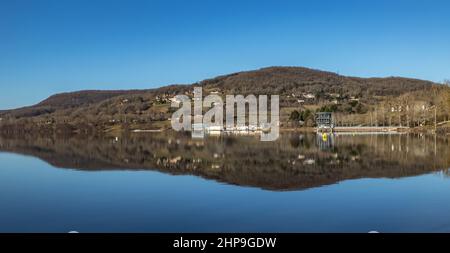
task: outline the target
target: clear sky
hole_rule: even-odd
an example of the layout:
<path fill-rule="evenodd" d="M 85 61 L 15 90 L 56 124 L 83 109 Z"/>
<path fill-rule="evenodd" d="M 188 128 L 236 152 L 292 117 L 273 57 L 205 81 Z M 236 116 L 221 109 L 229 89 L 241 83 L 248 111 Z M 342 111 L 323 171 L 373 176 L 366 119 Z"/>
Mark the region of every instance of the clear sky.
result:
<path fill-rule="evenodd" d="M 401 0 L 395 1 L 370 0 L 352 1 L 241 1 L 226 0 L 192 1 L 74 0 L 0 0 L 0 110 L 33 104 L 55 93 L 85 89 L 117 89 L 148 88 L 177 83 L 190 83 L 218 75 L 270 66 L 303 66 L 357 76 L 404 76 L 439 81 L 450 78 L 450 1 Z"/>

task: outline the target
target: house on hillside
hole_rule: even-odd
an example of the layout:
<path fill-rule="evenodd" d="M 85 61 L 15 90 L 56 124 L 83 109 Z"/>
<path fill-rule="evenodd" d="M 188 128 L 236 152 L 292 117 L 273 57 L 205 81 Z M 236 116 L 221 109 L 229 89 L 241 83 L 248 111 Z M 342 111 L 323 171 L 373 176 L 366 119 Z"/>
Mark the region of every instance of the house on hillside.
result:
<path fill-rule="evenodd" d="M 219 94 L 221 92 L 220 89 L 215 89 L 211 91 L 210 90 L 210 94 Z"/>
<path fill-rule="evenodd" d="M 359 100 L 360 99 L 353 96 L 351 96 L 349 100 L 352 101 L 358 102 Z"/>
<path fill-rule="evenodd" d="M 329 96 L 333 98 L 340 98 L 341 97 L 340 94 L 336 93 L 328 93 L 328 97 Z"/>
<path fill-rule="evenodd" d="M 311 93 L 305 93 L 307 94 L 303 94 L 303 97 L 307 99 L 315 99 L 315 95 Z"/>
<path fill-rule="evenodd" d="M 175 104 L 175 106 L 179 106 L 182 101 L 180 98 L 176 97 L 173 97 L 169 99 L 172 104 Z"/>

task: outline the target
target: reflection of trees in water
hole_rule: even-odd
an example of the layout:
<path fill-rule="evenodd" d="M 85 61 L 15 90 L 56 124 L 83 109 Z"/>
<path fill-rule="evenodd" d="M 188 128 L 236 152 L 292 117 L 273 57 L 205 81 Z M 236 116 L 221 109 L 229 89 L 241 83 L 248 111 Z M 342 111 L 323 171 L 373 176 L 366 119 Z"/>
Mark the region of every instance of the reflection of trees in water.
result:
<path fill-rule="evenodd" d="M 306 138 L 304 134 L 291 134 L 286 137 L 287 138 L 289 138 L 289 140 L 291 147 L 296 148 L 300 147 L 308 149 L 311 147 L 311 138 Z"/>
<path fill-rule="evenodd" d="M 291 147 L 296 148 L 297 148 L 300 146 L 302 139 L 303 141 L 302 135 L 300 136 L 294 135 L 289 138 L 289 139 Z"/>
<path fill-rule="evenodd" d="M 443 170 L 443 175 L 446 177 L 450 177 L 450 168 L 448 169 Z"/>
<path fill-rule="evenodd" d="M 7 137 L 0 138 L 0 150 L 32 155 L 40 158 L 57 167 L 64 168 L 74 168 L 82 170 L 133 169 L 157 170 L 173 174 L 192 174 L 232 184 L 251 186 L 277 190 L 301 189 L 334 183 L 347 179 L 370 177 L 387 177 L 391 178 L 417 175 L 448 168 L 450 163 L 449 154 L 448 139 L 434 141 L 430 136 L 394 135 L 334 136 L 328 139 L 325 146 L 321 146 L 320 141 L 316 135 L 292 133 L 282 135 L 276 142 L 260 142 L 258 137 L 228 136 L 208 137 L 204 139 L 192 139 L 189 133 L 167 133 L 137 134 L 123 138 L 86 138 L 74 137 L 58 138 L 39 136 L 31 136 L 19 138 Z"/>

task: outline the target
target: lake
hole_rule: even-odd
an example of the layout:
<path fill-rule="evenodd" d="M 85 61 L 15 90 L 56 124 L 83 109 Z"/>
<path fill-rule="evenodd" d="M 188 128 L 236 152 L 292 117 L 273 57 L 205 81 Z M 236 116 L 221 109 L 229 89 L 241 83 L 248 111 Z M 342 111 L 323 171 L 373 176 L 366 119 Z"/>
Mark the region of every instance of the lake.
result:
<path fill-rule="evenodd" d="M 67 232 L 75 230 L 81 232 L 364 232 L 375 230 L 381 232 L 450 232 L 450 152 L 449 139 L 428 135 L 397 134 L 337 135 L 324 136 L 297 132 L 283 133 L 276 142 L 261 142 L 257 136 L 210 136 L 203 139 L 192 139 L 188 133 L 163 132 L 159 133 L 139 133 L 113 137 L 63 136 L 1 136 L 0 141 L 0 232 Z"/>

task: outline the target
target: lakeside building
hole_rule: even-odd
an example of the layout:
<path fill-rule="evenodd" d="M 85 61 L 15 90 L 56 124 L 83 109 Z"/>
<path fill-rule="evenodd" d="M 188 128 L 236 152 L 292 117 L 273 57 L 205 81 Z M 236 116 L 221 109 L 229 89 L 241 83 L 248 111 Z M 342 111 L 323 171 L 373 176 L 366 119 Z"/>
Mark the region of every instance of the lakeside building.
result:
<path fill-rule="evenodd" d="M 329 129 L 332 131 L 334 127 L 333 117 L 331 112 L 320 112 L 316 113 L 316 125 L 318 130 L 321 129 Z"/>

